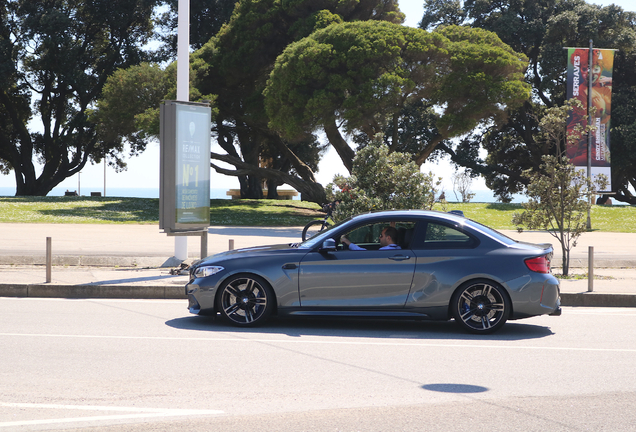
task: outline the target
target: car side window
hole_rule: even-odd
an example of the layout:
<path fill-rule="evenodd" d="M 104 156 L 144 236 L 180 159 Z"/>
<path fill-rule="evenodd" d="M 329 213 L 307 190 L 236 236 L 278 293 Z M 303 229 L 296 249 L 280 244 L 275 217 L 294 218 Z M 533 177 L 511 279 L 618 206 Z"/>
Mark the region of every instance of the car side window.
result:
<path fill-rule="evenodd" d="M 471 248 L 477 246 L 477 240 L 465 233 L 455 228 L 445 225 L 429 222 L 427 225 L 424 245 L 427 248 L 441 248 L 445 249 L 452 248 Z"/>
<path fill-rule="evenodd" d="M 378 238 L 382 230 L 382 224 L 370 224 L 358 227 L 345 234 L 348 239 L 353 243 L 367 249 L 375 249 L 379 248 L 379 243 Z"/>
<path fill-rule="evenodd" d="M 377 223 L 359 226 L 344 235 L 353 243 L 368 250 L 378 250 L 381 246 L 379 239 L 380 235 L 384 229 L 390 226 L 396 228 L 397 234 L 397 238 L 393 241 L 403 249 L 409 248 L 415 227 L 415 223 L 407 221 L 402 222 L 398 221 L 387 221 L 385 222 Z"/>

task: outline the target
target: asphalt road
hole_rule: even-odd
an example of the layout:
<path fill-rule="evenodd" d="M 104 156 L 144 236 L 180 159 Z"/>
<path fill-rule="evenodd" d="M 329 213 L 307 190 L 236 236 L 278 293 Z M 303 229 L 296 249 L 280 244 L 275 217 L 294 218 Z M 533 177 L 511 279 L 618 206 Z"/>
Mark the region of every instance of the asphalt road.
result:
<path fill-rule="evenodd" d="M 475 336 L 464 333 L 452 323 L 340 320 L 276 320 L 259 329 L 236 329 L 221 322 L 189 315 L 184 300 L 75 300 L 0 297 L 0 430 L 217 431 L 513 431 L 633 431 L 636 427 L 636 311 L 632 308 L 565 308 L 562 317 L 545 316 L 509 323 L 495 335 Z"/>

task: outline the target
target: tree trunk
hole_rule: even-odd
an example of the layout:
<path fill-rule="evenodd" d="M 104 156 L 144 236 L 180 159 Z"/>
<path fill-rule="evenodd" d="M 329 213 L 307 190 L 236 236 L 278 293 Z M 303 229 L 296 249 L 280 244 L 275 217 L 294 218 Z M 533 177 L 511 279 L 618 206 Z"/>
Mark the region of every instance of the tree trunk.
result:
<path fill-rule="evenodd" d="M 355 153 L 341 135 L 334 118 L 331 122 L 324 123 L 324 129 L 328 139 L 331 144 L 336 150 L 340 157 L 344 165 L 351 174 L 353 166 L 353 160 L 355 156 Z"/>
<path fill-rule="evenodd" d="M 267 197 L 269 199 L 278 199 L 277 187 L 279 185 L 277 181 L 273 179 L 268 179 L 267 182 L 267 192 L 268 190 Z"/>
<path fill-rule="evenodd" d="M 263 179 L 259 176 L 249 175 L 246 178 L 246 187 L 243 189 L 241 189 L 241 198 L 246 199 L 263 199 L 263 192 L 261 183 Z"/>
<path fill-rule="evenodd" d="M 421 166 L 432 153 L 440 142 L 443 140 L 443 135 L 438 134 L 431 140 L 415 159 L 415 163 L 419 166 Z"/>
<path fill-rule="evenodd" d="M 277 170 L 250 165 L 238 158 L 227 155 L 212 153 L 210 158 L 228 163 L 236 167 L 236 170 L 222 168 L 212 163 L 210 164 L 217 172 L 225 175 L 238 176 L 244 176 L 249 175 L 274 181 L 279 184 L 289 184 L 302 194 L 303 200 L 315 202 L 321 205 L 326 203 L 326 194 L 321 184 L 305 180 L 296 176 Z"/>
<path fill-rule="evenodd" d="M 562 250 L 563 258 L 562 269 L 563 269 L 562 273 L 564 276 L 568 276 L 569 272 L 570 251 L 562 244 Z"/>

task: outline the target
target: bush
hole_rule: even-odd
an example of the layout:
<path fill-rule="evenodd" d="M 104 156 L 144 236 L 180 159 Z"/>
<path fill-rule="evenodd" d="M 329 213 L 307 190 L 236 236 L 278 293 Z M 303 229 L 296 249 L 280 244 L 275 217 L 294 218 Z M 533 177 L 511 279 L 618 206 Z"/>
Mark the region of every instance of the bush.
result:
<path fill-rule="evenodd" d="M 333 221 L 339 221 L 356 214 L 382 210 L 399 209 L 431 209 L 434 203 L 437 189 L 441 183 L 441 177 L 435 182 L 432 172 L 427 175 L 420 172 L 418 165 L 412 161 L 410 153 L 390 152 L 388 147 L 382 141 L 382 136 L 378 134 L 369 145 L 359 151 L 353 161 L 352 175 L 350 177 L 338 176 L 326 188 L 328 200 L 342 200 L 333 213 Z"/>

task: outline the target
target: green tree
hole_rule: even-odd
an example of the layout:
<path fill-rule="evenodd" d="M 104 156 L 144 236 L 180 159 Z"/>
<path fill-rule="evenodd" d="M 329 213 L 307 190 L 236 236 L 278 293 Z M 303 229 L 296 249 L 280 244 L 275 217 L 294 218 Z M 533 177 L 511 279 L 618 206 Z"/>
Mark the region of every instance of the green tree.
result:
<path fill-rule="evenodd" d="M 351 171 L 355 154 L 342 135 L 340 129 L 349 134 L 363 133 L 367 142 L 389 125 L 393 125 L 391 149 L 399 149 L 399 123 L 406 110 L 419 103 L 433 125 L 428 141 L 419 140 L 413 156 L 416 163 L 421 166 L 442 140 L 462 134 L 485 122 L 500 123 L 505 117 L 507 108 L 516 106 L 530 97 L 529 88 L 523 81 L 523 71 L 526 65 L 522 55 L 515 52 L 491 32 L 463 27 L 449 26 L 433 33 L 385 22 L 368 22 L 334 23 L 289 46 L 278 59 L 265 91 L 266 107 L 271 120 L 270 124 L 289 139 L 323 128 L 331 144 L 338 152 L 345 166 Z"/>
<path fill-rule="evenodd" d="M 189 0 L 190 8 L 190 25 L 189 40 L 191 49 L 198 50 L 214 36 L 215 36 L 222 26 L 229 21 L 235 6 L 238 0 Z M 163 43 L 160 53 L 160 59 L 172 59 L 176 58 L 177 52 L 178 0 L 162 0 L 168 8 L 159 17 L 157 21 L 159 29 L 159 39 Z"/>
<path fill-rule="evenodd" d="M 529 200 L 523 204 L 525 210 L 522 214 L 514 213 L 513 222 L 521 232 L 523 225 L 530 229 L 546 229 L 560 242 L 563 258 L 563 274 L 568 275 L 570 251 L 576 245 L 578 237 L 587 229 L 587 216 L 591 206 L 591 195 L 594 190 L 605 190 L 607 183 L 605 176 L 601 175 L 594 179 L 594 183 L 588 182 L 587 173 L 571 164 L 565 155 L 565 144 L 568 139 L 565 126 L 568 116 L 574 107 L 580 107 L 581 101 L 574 99 L 561 106 L 546 109 L 538 123 L 539 129 L 537 140 L 552 148 L 556 148 L 558 156 L 544 155 L 540 173 L 529 169 L 523 172 L 529 183 L 527 188 Z M 580 133 L 594 132 L 595 127 L 589 126 L 576 126 Z"/>
<path fill-rule="evenodd" d="M 565 80 L 566 56 L 563 47 L 587 47 L 591 38 L 596 48 L 618 48 L 615 58 L 613 79 L 612 154 L 612 186 L 620 200 L 636 204 L 636 198 L 628 191 L 628 185 L 636 185 L 636 134 L 636 112 L 631 108 L 636 102 L 636 77 L 633 72 L 636 65 L 636 14 L 624 11 L 615 5 L 604 7 L 587 3 L 583 0 L 508 1 L 488 0 L 464 0 L 463 5 L 456 0 L 427 0 L 421 27 L 427 29 L 458 23 L 495 32 L 502 40 L 516 51 L 524 54 L 530 59 L 525 79 L 533 87 L 533 99 L 511 113 L 507 123 L 500 125 L 494 125 L 485 130 L 477 130 L 454 145 L 446 141 L 442 147 L 451 157 L 454 162 L 484 176 L 487 184 L 503 201 L 509 201 L 512 194 L 524 191 L 529 179 L 522 174 L 526 169 L 540 170 L 543 155 L 556 153 L 556 148 L 546 146 L 535 138 L 540 132 L 539 124 L 545 109 L 563 105 L 565 101 Z M 479 157 L 481 148 L 487 151 L 486 159 Z"/>
<path fill-rule="evenodd" d="M 9 0 L 0 5 L 0 121 L 0 166 L 3 171 L 13 170 L 17 186 L 16 195 L 45 195 L 64 179 L 77 173 L 89 162 L 99 162 L 107 152 L 114 157 L 119 157 L 119 150 L 108 143 L 100 141 L 95 124 L 89 120 L 87 113 L 99 96 L 108 76 L 117 69 L 144 61 L 146 54 L 143 47 L 152 34 L 152 13 L 157 0 L 110 0 L 106 1 L 68 0 L 33 1 L 23 0 Z M 30 120 L 37 121 L 42 128 L 31 127 Z M 42 165 L 42 171 L 38 174 L 35 161 Z"/>
<path fill-rule="evenodd" d="M 569 271 L 570 251 L 575 246 L 581 234 L 586 231 L 587 221 L 587 213 L 591 207 L 590 200 L 591 190 L 588 186 L 587 177 L 585 172 L 574 167 L 567 158 L 558 158 L 554 156 L 548 155 L 543 157 L 542 173 L 537 173 L 532 170 L 526 170 L 523 174 L 528 180 L 528 194 L 529 200 L 523 204 L 525 211 L 521 213 L 515 213 L 512 221 L 521 232 L 524 226 L 530 229 L 541 229 L 546 230 L 557 239 L 561 247 L 563 260 L 562 274 L 567 276 Z M 603 180 L 598 178 L 598 187 L 602 188 Z"/>
<path fill-rule="evenodd" d="M 289 45 L 334 22 L 375 19 L 402 22 L 404 16 L 399 11 L 396 0 L 294 0 L 282 2 L 277 0 L 243 0 L 238 3 L 230 21 L 220 32 L 193 55 L 192 66 L 195 73 L 195 85 L 202 95 L 217 95 L 216 103 L 219 113 L 215 120 L 216 138 L 226 154 L 212 154 L 212 159 L 229 163 L 237 169 L 223 169 L 213 162 L 212 166 L 219 172 L 239 177 L 242 197 L 262 197 L 261 178 L 267 178 L 282 181 L 295 187 L 308 199 L 325 202 L 324 188 L 315 181 L 312 165 L 316 165 L 318 160 L 306 162 L 298 153 L 309 145 L 315 146 L 308 154 L 316 156 L 317 139 L 309 133 L 292 140 L 284 140 L 273 130 L 269 128 L 262 95 L 268 77 L 278 55 Z M 288 173 L 262 165 L 261 153 L 266 147 L 269 154 L 276 153 L 287 160 L 291 168 Z"/>
<path fill-rule="evenodd" d="M 126 165 L 124 160 L 116 155 L 123 153 L 125 143 L 129 143 L 131 156 L 137 155 L 144 150 L 149 139 L 159 137 L 159 106 L 176 84 L 176 67 L 171 67 L 165 71 L 155 64 L 144 63 L 115 71 L 106 81 L 95 109 L 88 110 L 89 118 L 96 126 L 99 141 L 109 150 L 109 163 L 117 169 L 124 169 Z"/>
<path fill-rule="evenodd" d="M 372 211 L 395 209 L 432 209 L 441 179 L 435 180 L 431 172 L 427 175 L 420 172 L 418 165 L 414 163 L 410 154 L 398 152 L 390 152 L 389 148 L 383 142 L 382 137 L 379 133 L 369 145 L 357 152 L 353 160 L 352 173 L 350 177 L 336 176 L 334 181 L 327 186 L 328 199 L 341 201 L 335 209 L 332 216 L 335 221 L 339 221 L 356 214 Z"/>

